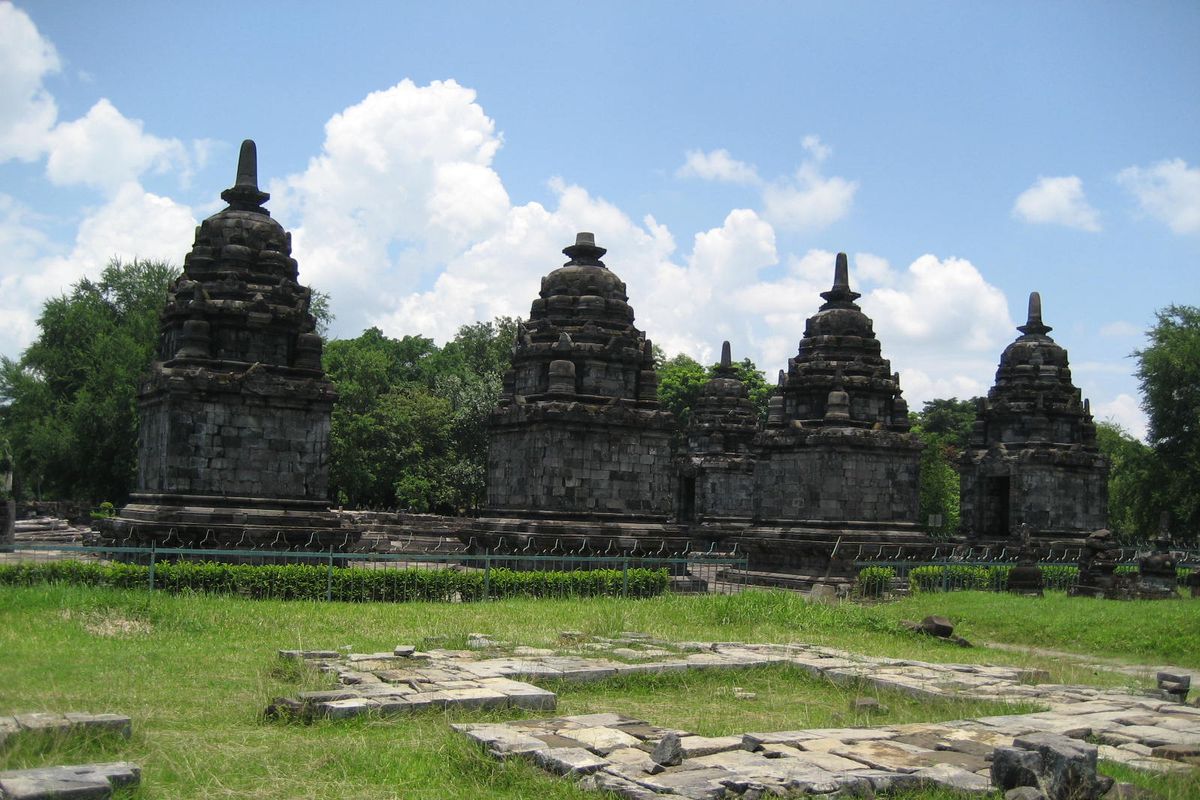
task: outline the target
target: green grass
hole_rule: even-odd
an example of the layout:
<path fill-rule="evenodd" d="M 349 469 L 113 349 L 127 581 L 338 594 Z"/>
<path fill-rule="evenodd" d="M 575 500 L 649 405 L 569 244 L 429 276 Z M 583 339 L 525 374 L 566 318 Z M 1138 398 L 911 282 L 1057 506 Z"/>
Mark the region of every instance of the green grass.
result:
<path fill-rule="evenodd" d="M 897 603 L 878 606 L 878 612 L 891 621 L 903 618 L 919 619 L 928 614 L 946 614 L 960 626 L 957 631 L 971 640 L 992 641 L 1054 649 L 1141 664 L 1200 668 L 1200 600 L 1188 598 L 1163 601 L 1113 601 L 1069 597 L 1060 592 L 1049 592 L 1042 599 L 984 592 L 958 592 L 947 594 L 917 594 Z"/>
<path fill-rule="evenodd" d="M 1151 615 L 1140 605 L 1050 597 L 1042 601 L 965 592 L 880 605 L 809 605 L 788 593 L 752 592 L 736 597 L 562 600 L 513 600 L 484 604 L 360 604 L 254 601 L 230 597 L 182 596 L 58 586 L 0 588 L 0 711 L 116 711 L 134 718 L 133 739 L 18 740 L 0 755 L 0 770 L 99 760 L 131 760 L 144 766 L 143 787 L 131 795 L 137 798 L 495 798 L 597 798 L 517 760 L 496 763 L 448 728 L 448 722 L 517 718 L 525 713 L 431 712 L 393 720 L 364 719 L 311 725 L 263 723 L 258 714 L 274 695 L 291 695 L 324 680 L 308 671 L 290 669 L 275 657 L 276 648 L 352 648 L 360 653 L 447 636 L 445 646 L 461 645 L 469 632 L 482 632 L 517 645 L 552 646 L 567 628 L 601 637 L 637 630 L 670 640 L 809 641 L 871 654 L 941 661 L 988 661 L 1050 668 L 1056 680 L 1122 681 L 1035 655 L 966 649 L 905 633 L 895 621 L 938 611 L 959 622 L 965 636 L 1065 647 L 1073 640 L 1040 632 L 1042 613 L 1059 626 L 1120 625 L 1177 647 L 1197 637 L 1180 614 L 1200 612 L 1196 601 L 1158 604 Z M 916 702 L 883 694 L 888 713 L 856 718 L 848 709 L 855 690 L 831 685 L 790 667 L 775 666 L 735 672 L 705 671 L 616 679 L 594 684 L 553 687 L 561 692 L 559 714 L 614 711 L 709 735 L 828 725 L 882 724 L 972 716 L 996 708 L 980 704 Z M 1104 655 L 1142 658 L 1141 646 L 1114 633 L 1092 646 L 1113 648 Z M 1189 664 L 1170 650 L 1145 652 L 1144 658 Z M 734 685 L 759 694 L 753 701 L 732 698 Z"/>

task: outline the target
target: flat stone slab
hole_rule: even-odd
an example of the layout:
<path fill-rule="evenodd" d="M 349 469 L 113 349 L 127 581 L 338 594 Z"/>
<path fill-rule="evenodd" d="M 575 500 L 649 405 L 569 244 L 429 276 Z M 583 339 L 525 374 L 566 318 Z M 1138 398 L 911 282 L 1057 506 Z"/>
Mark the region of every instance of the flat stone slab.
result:
<path fill-rule="evenodd" d="M 0 772 L 0 796 L 8 800 L 42 800 L 74 798 L 110 798 L 115 788 L 136 785 L 140 782 L 140 766 L 126 762 L 116 762 L 75 766 L 64 766 Z"/>
<path fill-rule="evenodd" d="M 0 717 L 0 746 L 9 735 L 25 731 L 33 731 L 54 734 L 72 734 L 86 732 L 112 732 L 127 738 L 131 735 L 132 727 L 130 717 L 108 713 L 99 714 L 76 712 L 59 713 L 37 712 L 30 712 Z"/>

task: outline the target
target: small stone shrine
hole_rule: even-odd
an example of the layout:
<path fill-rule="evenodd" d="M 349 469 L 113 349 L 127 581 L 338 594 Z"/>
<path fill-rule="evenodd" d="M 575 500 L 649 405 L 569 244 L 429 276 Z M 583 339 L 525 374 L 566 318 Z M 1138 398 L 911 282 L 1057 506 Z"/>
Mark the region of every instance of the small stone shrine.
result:
<path fill-rule="evenodd" d="M 1001 540 L 1010 538 L 1018 526 L 1028 522 L 1039 537 L 1078 539 L 1107 525 L 1107 460 L 1097 449 L 1095 428 L 1089 406 L 1072 382 L 1066 351 L 1046 334 L 1053 329 L 1043 323 L 1040 297 L 1036 291 L 1030 295 L 1027 322 L 1017 329 L 1022 333 L 1001 355 L 994 386 L 980 403 L 971 438 L 961 458 L 961 519 L 964 532 L 982 539 Z"/>
<path fill-rule="evenodd" d="M 730 344 L 727 340 L 722 347 L 721 361 L 713 377 L 704 384 L 692 409 L 686 432 L 686 453 L 679 465 L 679 486 L 676 506 L 679 521 L 700 524 L 749 524 L 753 511 L 755 457 L 752 447 L 758 428 L 758 418 L 746 386 L 732 365 Z"/>
<path fill-rule="evenodd" d="M 528 321 L 519 327 L 510 370 L 505 374 L 500 402 L 489 418 L 488 506 L 464 535 L 480 546 L 500 552 L 530 549 L 540 552 L 611 552 L 662 543 L 673 510 L 674 492 L 671 446 L 675 417 L 659 407 L 651 342 L 635 326 L 624 283 L 600 261 L 606 250 L 596 245 L 592 233 L 579 233 L 576 242 L 562 251 L 570 260 L 543 278 L 539 297 L 533 301 Z"/>
<path fill-rule="evenodd" d="M 1028 596 L 1044 596 L 1044 577 L 1038 562 L 1038 551 L 1032 542 L 1032 527 L 1027 523 L 1022 523 L 1018 528 L 1021 545 L 1018 558 L 1018 563 L 1009 569 L 1006 579 L 1005 591 Z"/>
<path fill-rule="evenodd" d="M 1155 550 L 1139 559 L 1137 594 L 1143 599 L 1173 599 L 1178 597 L 1178 583 L 1177 560 L 1172 552 L 1170 538 L 1161 534 L 1155 541 Z"/>
<path fill-rule="evenodd" d="M 1076 596 L 1115 599 L 1128 598 L 1131 594 L 1132 586 L 1128 576 L 1115 573 L 1121 551 L 1109 530 L 1101 529 L 1090 534 L 1086 539 L 1080 553 L 1077 582 L 1069 590 L 1069 596 Z"/>
<path fill-rule="evenodd" d="M 770 401 L 767 424 L 755 439 L 755 527 L 745 541 L 754 569 L 783 570 L 799 566 L 808 542 L 818 545 L 812 555 L 819 560 L 828 557 L 830 543 L 842 536 L 857 542 L 929 541 L 918 528 L 918 480 L 921 443 L 910 431 L 907 406 L 899 385 L 899 374 L 893 372 L 874 333 L 872 320 L 854 302 L 862 295 L 850 289 L 846 254 L 837 254 L 833 287 L 820 295 L 826 301 L 808 321 L 797 356 L 791 358 Z"/>
<path fill-rule="evenodd" d="M 321 367 L 322 344 L 310 309 L 311 291 L 297 282 L 297 261 L 291 257 L 291 237 L 263 206 L 270 196 L 258 189 L 256 147 L 249 139 L 242 144 L 235 186 L 220 195 L 230 205 L 201 223 L 181 275 L 170 290 L 161 318 L 158 354 L 139 393 L 140 426 L 137 488 L 128 504 L 106 526 L 108 536 L 118 541 L 239 546 L 322 547 L 344 543 L 337 518 L 327 510 L 330 414 L 336 393 Z"/>

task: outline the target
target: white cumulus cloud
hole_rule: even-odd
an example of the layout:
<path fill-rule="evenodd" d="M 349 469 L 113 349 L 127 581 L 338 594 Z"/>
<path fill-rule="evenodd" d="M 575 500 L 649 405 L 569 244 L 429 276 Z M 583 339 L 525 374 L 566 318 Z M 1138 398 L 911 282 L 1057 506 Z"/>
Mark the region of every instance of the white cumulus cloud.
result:
<path fill-rule="evenodd" d="M 757 184 L 761 181 L 755 167 L 733 158 L 726 149 L 719 149 L 708 152 L 697 150 L 688 151 L 685 162 L 676 172 L 677 177 L 693 177 L 709 180 L 745 184 Z"/>
<path fill-rule="evenodd" d="M 321 154 L 311 160 L 305 171 L 271 183 L 273 212 L 292 229 L 303 278 L 322 287 L 338 286 L 333 308 L 339 316 L 361 305 L 375 315 L 421 285 L 422 279 L 471 247 L 503 229 L 510 209 L 509 197 L 491 163 L 502 142 L 493 122 L 475 101 L 475 92 L 452 81 L 435 81 L 421 88 L 408 79 L 386 90 L 374 92 L 329 120 Z"/>
<path fill-rule="evenodd" d="M 1174 233 L 1185 234 L 1200 232 L 1200 167 L 1190 167 L 1181 159 L 1166 160 L 1149 167 L 1130 166 L 1118 174 L 1118 182 L 1135 196 L 1143 212 L 1168 225 Z"/>
<path fill-rule="evenodd" d="M 814 135 L 804 137 L 802 145 L 808 157 L 791 177 L 777 180 L 764 187 L 763 194 L 764 217 L 780 228 L 798 230 L 823 228 L 847 216 L 852 205 L 859 183 L 837 176 L 824 176 L 820 166 L 832 154 L 832 149 Z"/>
<path fill-rule="evenodd" d="M 162 173 L 177 167 L 186 170 L 189 162 L 187 150 L 179 140 L 161 138 L 145 132 L 142 121 L 125 117 L 106 99 L 102 98 L 80 119 L 58 124 L 47 136 L 47 175 L 53 183 L 60 185 L 83 184 L 107 191 L 113 191 L 148 171 Z"/>
<path fill-rule="evenodd" d="M 1097 211 L 1089 205 L 1084 193 L 1081 179 L 1076 176 L 1039 177 L 1036 182 L 1017 197 L 1012 210 L 1014 216 L 1026 222 L 1037 224 L 1055 224 L 1090 232 L 1099 232 L 1101 228 Z"/>
<path fill-rule="evenodd" d="M 54 125 L 57 114 L 56 102 L 43 86 L 43 78 L 60 70 L 60 61 L 53 45 L 41 35 L 26 13 L 8 2 L 0 2 L 0 162 L 14 158 L 28 161 L 36 159 L 43 151 L 46 132 Z"/>

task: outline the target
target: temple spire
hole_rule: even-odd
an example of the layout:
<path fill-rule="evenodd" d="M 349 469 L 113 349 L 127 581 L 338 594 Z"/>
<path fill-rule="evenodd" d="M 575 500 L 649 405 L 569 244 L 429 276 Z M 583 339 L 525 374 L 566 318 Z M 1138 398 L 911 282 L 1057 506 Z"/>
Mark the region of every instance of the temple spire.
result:
<path fill-rule="evenodd" d="M 853 302 L 862 295 L 850 289 L 848 271 L 848 259 L 846 253 L 838 253 L 836 257 L 834 280 L 831 290 L 821 293 L 821 297 L 828 301 L 822 306 L 822 310 L 833 307 L 858 308 Z"/>
<path fill-rule="evenodd" d="M 595 244 L 595 235 L 590 232 L 578 232 L 575 244 L 565 247 L 562 252 L 571 259 L 564 266 L 592 266 L 605 267 L 600 258 L 607 252 L 606 248 L 600 247 Z"/>
<path fill-rule="evenodd" d="M 1025 324 L 1016 328 L 1026 335 L 1044 335 L 1053 329 L 1051 327 L 1043 324 L 1040 294 L 1036 291 L 1030 293 L 1028 304 L 1027 320 Z"/>
<path fill-rule="evenodd" d="M 263 192 L 258 187 L 257 155 L 255 141 L 248 139 L 243 141 L 240 152 L 235 183 L 233 187 L 222 192 L 221 198 L 230 204 L 231 210 L 249 211 L 267 213 L 261 206 L 270 198 L 269 193 Z"/>
<path fill-rule="evenodd" d="M 731 350 L 730 341 L 723 341 L 720 365 L 721 370 L 727 370 L 731 369 Z"/>

